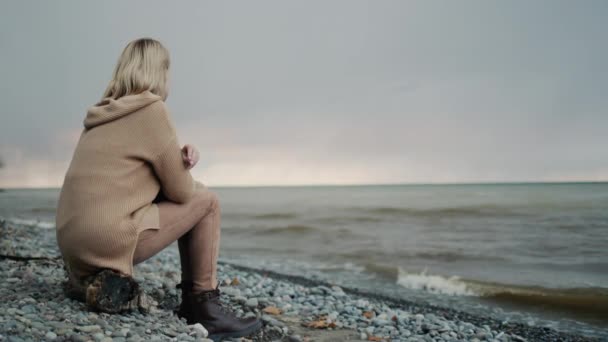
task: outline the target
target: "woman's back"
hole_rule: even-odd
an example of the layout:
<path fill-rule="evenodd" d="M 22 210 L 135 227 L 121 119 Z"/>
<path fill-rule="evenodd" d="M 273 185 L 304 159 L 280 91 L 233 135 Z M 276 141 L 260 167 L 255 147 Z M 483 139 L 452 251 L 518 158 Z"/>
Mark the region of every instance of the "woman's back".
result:
<path fill-rule="evenodd" d="M 65 176 L 58 203 L 56 219 L 57 238 L 64 258 L 72 258 L 91 266 L 117 269 L 128 274 L 132 273 L 131 257 L 139 231 L 146 227 L 158 225 L 158 207 L 152 202 L 162 187 L 153 165 L 160 166 L 160 157 L 171 148 L 171 156 L 179 152 L 175 131 L 165 104 L 159 96 L 147 91 L 137 94 L 128 95 L 117 99 L 106 99 L 88 109 L 84 124 L 84 128 Z"/>

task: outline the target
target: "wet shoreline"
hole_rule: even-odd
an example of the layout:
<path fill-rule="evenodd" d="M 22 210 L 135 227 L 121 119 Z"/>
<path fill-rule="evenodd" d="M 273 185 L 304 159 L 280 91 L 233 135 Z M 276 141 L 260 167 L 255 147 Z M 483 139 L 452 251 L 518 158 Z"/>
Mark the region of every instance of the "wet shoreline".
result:
<path fill-rule="evenodd" d="M 339 286 L 319 280 L 238 265 L 219 260 L 218 274 L 222 283 L 223 299 L 239 315 L 261 317 L 264 323 L 263 330 L 249 337 L 255 341 L 331 341 L 340 340 L 425 341 L 429 340 L 492 341 L 594 341 L 595 339 L 563 333 L 547 328 L 533 327 L 518 323 L 505 323 L 486 317 L 482 317 L 452 309 L 412 302 L 353 288 Z M 22 261 L 3 258 L 0 262 L 0 275 L 5 280 L 0 287 L 2 301 L 0 305 L 0 340 L 19 341 L 37 340 L 80 341 L 120 341 L 169 340 L 205 341 L 203 336 L 175 316 L 172 311 L 179 300 L 175 285 L 179 280 L 179 257 L 174 246 L 136 267 L 135 278 L 158 304 L 154 311 L 146 315 L 139 313 L 113 315 L 89 312 L 83 303 L 65 298 L 60 285 L 64 278 L 63 265 L 55 245 L 54 230 L 15 224 L 0 220 L 0 254 L 22 257 Z M 280 314 L 269 314 L 268 307 L 275 307 Z M 39 259 L 28 260 L 31 256 Z"/>

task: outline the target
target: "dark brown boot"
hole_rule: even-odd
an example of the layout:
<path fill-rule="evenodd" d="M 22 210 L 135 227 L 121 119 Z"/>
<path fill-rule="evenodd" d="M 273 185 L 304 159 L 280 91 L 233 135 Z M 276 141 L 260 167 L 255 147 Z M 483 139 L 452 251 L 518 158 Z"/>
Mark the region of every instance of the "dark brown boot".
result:
<path fill-rule="evenodd" d="M 198 323 L 202 324 L 209 333 L 209 338 L 215 341 L 220 341 L 225 338 L 244 337 L 253 333 L 262 327 L 262 323 L 259 319 L 254 317 L 248 318 L 240 318 L 220 301 L 220 297 L 219 280 L 215 289 L 204 291 L 197 293 L 192 292 L 192 282 L 183 282 L 177 286 L 182 289 L 182 301 L 177 311 L 177 315 L 186 319 L 188 324 L 193 324 Z"/>
<path fill-rule="evenodd" d="M 191 291 L 192 287 L 192 282 L 181 281 L 183 282 L 177 284 L 175 288 L 181 289 L 181 302 L 177 310 L 173 310 L 180 318 L 183 317 L 188 320 L 188 324 L 193 324 L 189 322 L 188 317 L 191 317 L 191 306 L 188 300 L 188 296 Z"/>

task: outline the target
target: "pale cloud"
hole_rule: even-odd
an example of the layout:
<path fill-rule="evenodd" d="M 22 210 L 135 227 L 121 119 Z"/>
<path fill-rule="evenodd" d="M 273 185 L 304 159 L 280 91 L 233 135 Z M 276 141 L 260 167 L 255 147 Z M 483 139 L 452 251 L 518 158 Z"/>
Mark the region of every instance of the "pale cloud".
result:
<path fill-rule="evenodd" d="M 31 188 L 40 187 L 57 187 L 61 186 L 65 172 L 69 165 L 69 161 L 57 161 L 46 159 L 38 159 L 28 158 L 24 152 L 18 149 L 2 148 L 1 153 L 11 163 L 4 168 L 0 169 L 0 188 L 19 187 Z"/>

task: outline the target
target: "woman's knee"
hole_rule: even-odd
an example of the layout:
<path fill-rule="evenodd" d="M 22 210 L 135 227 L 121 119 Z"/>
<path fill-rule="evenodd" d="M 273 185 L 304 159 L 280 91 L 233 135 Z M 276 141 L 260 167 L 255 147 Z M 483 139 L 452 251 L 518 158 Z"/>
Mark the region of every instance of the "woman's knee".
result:
<path fill-rule="evenodd" d="M 208 191 L 210 206 L 213 210 L 218 210 L 220 206 L 219 198 L 217 194 L 215 192 L 209 191 Z"/>
<path fill-rule="evenodd" d="M 206 187 L 202 187 L 197 189 L 195 196 L 197 201 L 202 208 L 206 209 L 210 209 L 215 210 L 219 209 L 220 204 L 218 195 L 215 192 L 211 191 Z"/>

